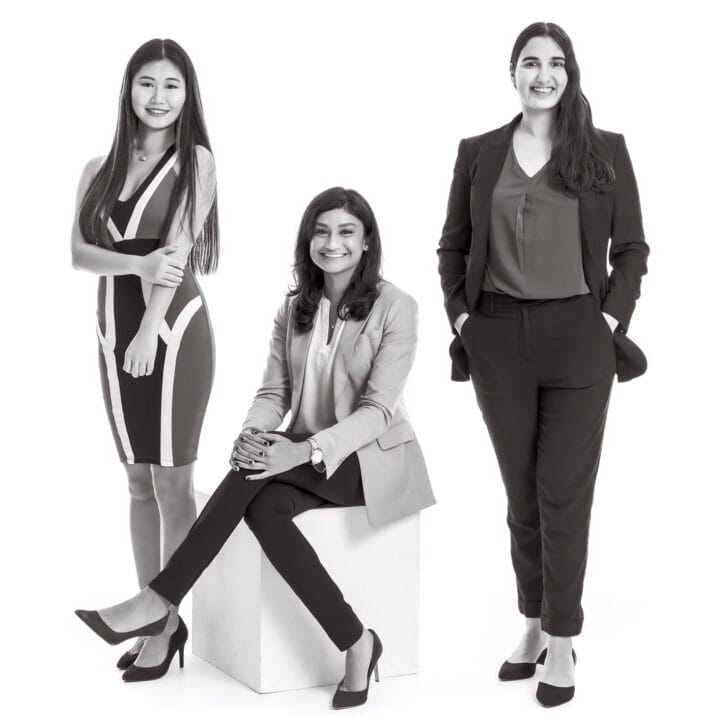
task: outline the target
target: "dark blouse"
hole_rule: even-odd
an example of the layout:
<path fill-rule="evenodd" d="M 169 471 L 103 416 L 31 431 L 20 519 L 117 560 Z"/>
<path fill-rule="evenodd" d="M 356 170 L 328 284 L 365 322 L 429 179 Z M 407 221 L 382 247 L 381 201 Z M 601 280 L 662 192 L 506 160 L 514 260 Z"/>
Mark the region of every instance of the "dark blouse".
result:
<path fill-rule="evenodd" d="M 551 182 L 546 164 L 532 177 L 527 175 L 517 161 L 511 141 L 503 167 L 493 192 L 491 209 L 488 252 L 483 289 L 492 292 L 504 293 L 521 299 L 545 299 L 562 298 L 590 292 L 584 277 L 582 258 L 578 198 L 568 196 Z"/>

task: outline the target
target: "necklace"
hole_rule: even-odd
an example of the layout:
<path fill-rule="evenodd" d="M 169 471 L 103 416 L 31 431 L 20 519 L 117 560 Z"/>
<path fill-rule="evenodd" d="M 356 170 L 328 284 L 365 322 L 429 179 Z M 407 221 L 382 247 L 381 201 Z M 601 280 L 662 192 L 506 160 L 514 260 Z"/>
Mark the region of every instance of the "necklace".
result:
<path fill-rule="evenodd" d="M 134 148 L 134 152 L 140 162 L 146 162 L 149 156 L 154 156 L 165 153 L 173 144 L 169 144 L 166 148 L 152 152 L 147 153 L 137 147 Z"/>

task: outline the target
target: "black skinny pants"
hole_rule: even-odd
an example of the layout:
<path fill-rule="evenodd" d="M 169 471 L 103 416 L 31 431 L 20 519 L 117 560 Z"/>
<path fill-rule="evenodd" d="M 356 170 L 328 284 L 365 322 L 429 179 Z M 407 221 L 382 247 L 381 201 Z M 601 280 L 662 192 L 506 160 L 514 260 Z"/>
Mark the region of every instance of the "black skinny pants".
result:
<path fill-rule="evenodd" d="M 358 459 L 355 453 L 345 459 L 329 480 L 307 463 L 264 480 L 248 481 L 244 479 L 250 470 L 230 471 L 212 495 L 187 535 L 162 571 L 149 584 L 152 589 L 177 606 L 205 569 L 212 561 L 243 517 L 256 537 L 269 560 L 320 624 L 337 647 L 343 652 L 359 639 L 363 631 L 363 626 L 321 563 L 312 547 L 292 521 L 293 517 L 307 510 L 322 506 L 345 506 L 364 505 L 364 500 Z M 309 435 L 278 432 L 295 441 L 303 441 Z"/>
<path fill-rule="evenodd" d="M 581 632 L 583 617 L 581 600 L 586 563 L 589 522 L 609 398 L 615 369 L 615 353 L 611 332 L 594 297 L 589 294 L 554 300 L 521 300 L 503 294 L 483 293 L 477 310 L 464 323 L 462 335 L 477 399 L 489 432 L 506 489 L 512 560 L 516 576 L 519 611 L 529 617 L 540 617 L 543 630 L 554 636 L 573 636 Z"/>

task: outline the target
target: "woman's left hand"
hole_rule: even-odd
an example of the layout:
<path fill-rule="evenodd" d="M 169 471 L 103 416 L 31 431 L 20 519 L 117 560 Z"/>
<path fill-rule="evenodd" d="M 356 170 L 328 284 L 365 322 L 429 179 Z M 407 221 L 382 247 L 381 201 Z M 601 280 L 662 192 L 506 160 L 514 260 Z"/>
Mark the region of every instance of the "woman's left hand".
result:
<path fill-rule="evenodd" d="M 300 442 L 292 442 L 288 438 L 273 432 L 260 432 L 255 435 L 267 441 L 268 445 L 264 448 L 264 453 L 261 457 L 252 445 L 245 442 L 244 437 L 240 439 L 236 443 L 233 455 L 234 460 L 239 467 L 249 470 L 257 470 L 259 472 L 245 476 L 247 480 L 260 480 L 285 472 L 310 460 L 311 445 L 306 441 Z"/>
<path fill-rule="evenodd" d="M 156 331 L 152 331 L 148 329 L 140 329 L 130 343 L 126 350 L 124 359 L 123 370 L 135 378 L 142 376 L 149 375 L 153 372 L 157 349 L 158 335 Z"/>

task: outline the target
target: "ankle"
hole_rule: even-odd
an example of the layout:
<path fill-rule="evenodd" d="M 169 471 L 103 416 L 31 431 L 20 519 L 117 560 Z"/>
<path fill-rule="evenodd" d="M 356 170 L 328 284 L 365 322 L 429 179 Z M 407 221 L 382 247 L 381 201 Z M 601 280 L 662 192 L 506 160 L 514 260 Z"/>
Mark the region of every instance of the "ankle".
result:
<path fill-rule="evenodd" d="M 566 656 L 570 657 L 572 652 L 573 646 L 571 637 L 549 636 L 549 638 L 548 647 L 549 653 L 557 657 Z"/>
<path fill-rule="evenodd" d="M 142 596 L 146 603 L 158 610 L 162 608 L 168 611 L 176 611 L 178 607 L 175 606 L 165 598 L 149 587 L 148 585 L 141 593 Z"/>
<path fill-rule="evenodd" d="M 371 649 L 373 642 L 373 637 L 367 629 L 364 629 L 360 637 L 348 650 L 353 654 L 360 654 L 365 652 L 368 653 Z"/>

